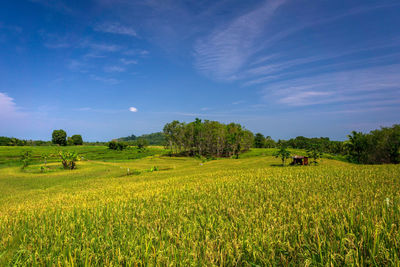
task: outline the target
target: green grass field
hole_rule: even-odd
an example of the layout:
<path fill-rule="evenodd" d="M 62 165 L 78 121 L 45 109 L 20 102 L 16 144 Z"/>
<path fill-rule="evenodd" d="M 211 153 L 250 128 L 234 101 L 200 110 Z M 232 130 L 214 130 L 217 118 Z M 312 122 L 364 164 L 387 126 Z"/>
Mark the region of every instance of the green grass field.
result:
<path fill-rule="evenodd" d="M 247 266 L 294 265 L 318 266 L 327 265 L 400 265 L 400 165 L 356 165 L 325 158 L 316 166 L 280 167 L 280 160 L 270 156 L 273 150 L 253 150 L 236 159 L 221 159 L 204 162 L 191 158 L 163 156 L 163 148 L 151 148 L 145 153 L 129 150 L 123 152 L 111 151 L 104 147 L 83 147 L 76 149 L 86 159 L 78 162 L 76 170 L 63 170 L 54 157 L 45 173 L 40 173 L 40 154 L 54 148 L 31 147 L 36 158 L 35 163 L 23 171 L 15 160 L 27 148 L 13 147 L 0 147 L 0 266 L 62 265 L 95 266 L 164 265 L 198 266 L 207 265 L 243 265 Z"/>

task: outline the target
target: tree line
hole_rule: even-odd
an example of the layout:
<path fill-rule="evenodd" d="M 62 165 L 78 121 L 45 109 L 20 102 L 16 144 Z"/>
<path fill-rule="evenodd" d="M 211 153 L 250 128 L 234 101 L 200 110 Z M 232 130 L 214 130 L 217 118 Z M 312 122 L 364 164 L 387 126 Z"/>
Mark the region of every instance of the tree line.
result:
<path fill-rule="evenodd" d="M 400 163 L 400 125 L 395 125 L 374 130 L 369 133 L 353 132 L 349 135 L 347 141 L 332 141 L 328 137 L 310 138 L 300 136 L 287 140 L 274 141 L 271 137 L 258 133 L 254 135 L 239 124 L 232 123 L 226 124 L 215 121 L 197 119 L 189 123 L 174 121 L 165 125 L 163 131 L 138 137 L 133 136 L 117 139 L 117 142 L 99 142 L 90 144 L 107 145 L 112 149 L 122 150 L 130 144 L 144 149 L 148 144 L 164 145 L 170 149 L 172 154 L 180 154 L 189 156 L 226 157 L 236 156 L 252 147 L 261 148 L 289 148 L 310 150 L 311 148 L 319 153 L 327 153 L 345 156 L 350 162 L 364 164 Z M 64 130 L 54 130 L 52 134 L 52 141 L 36 141 L 5 137 L 0 137 L 0 146 L 18 146 L 41 145 L 83 145 L 82 135 L 74 135 L 69 138 Z"/>
<path fill-rule="evenodd" d="M 118 138 L 116 141 L 132 143 L 130 142 L 140 140 L 144 140 L 146 141 L 148 145 L 159 145 L 161 146 L 165 144 L 165 137 L 163 133 L 161 132 L 154 132 L 156 133 L 144 134 L 140 136 L 137 136 L 133 134 L 131 136 Z"/>
<path fill-rule="evenodd" d="M 165 125 L 163 129 L 166 142 L 166 147 L 170 149 L 171 153 L 189 156 L 220 157 L 229 157 L 234 156 L 238 157 L 240 153 L 248 150 L 252 147 L 254 138 L 253 133 L 239 124 L 234 123 L 224 124 L 216 121 L 202 120 L 196 118 L 195 121 L 189 123 L 181 122 L 175 120 Z"/>
<path fill-rule="evenodd" d="M 374 130 L 367 134 L 360 132 L 353 131 L 349 137 L 348 141 L 344 142 L 346 147 L 348 160 L 355 163 L 370 164 L 393 163 L 395 164 L 400 163 L 400 125 L 394 125 L 391 127 L 381 127 L 381 129 Z"/>

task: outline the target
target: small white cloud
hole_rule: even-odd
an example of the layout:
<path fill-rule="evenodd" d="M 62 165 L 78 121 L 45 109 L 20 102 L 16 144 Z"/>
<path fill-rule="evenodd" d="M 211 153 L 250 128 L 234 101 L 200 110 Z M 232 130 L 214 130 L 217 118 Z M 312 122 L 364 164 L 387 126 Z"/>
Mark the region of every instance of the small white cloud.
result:
<path fill-rule="evenodd" d="M 107 72 L 124 72 L 125 70 L 126 69 L 118 66 L 108 66 L 104 68 L 104 71 Z"/>
<path fill-rule="evenodd" d="M 137 108 L 133 107 L 131 107 L 130 106 L 129 111 L 133 112 L 137 112 L 138 111 Z"/>
<path fill-rule="evenodd" d="M 132 50 L 128 50 L 124 51 L 124 54 L 128 56 L 139 56 L 137 55 L 144 57 L 148 55 L 149 55 L 149 51 L 145 50 L 135 49 L 130 49 Z"/>
<path fill-rule="evenodd" d="M 132 28 L 122 25 L 118 23 L 103 23 L 105 24 L 98 25 L 93 29 L 96 31 L 115 34 L 126 35 L 130 36 L 137 37 L 137 35 L 136 31 Z"/>
<path fill-rule="evenodd" d="M 3 118 L 13 118 L 18 117 L 22 115 L 24 115 L 24 113 L 20 112 L 19 109 L 15 103 L 13 98 L 9 97 L 6 93 L 1 93 L 0 91 L 0 119 Z"/>
<path fill-rule="evenodd" d="M 90 75 L 90 78 L 94 80 L 110 84 L 114 85 L 119 83 L 122 81 L 112 78 L 106 78 L 94 75 Z"/>
<path fill-rule="evenodd" d="M 137 60 L 128 60 L 124 58 L 123 57 L 120 61 L 124 64 L 126 65 L 137 64 L 138 63 Z"/>

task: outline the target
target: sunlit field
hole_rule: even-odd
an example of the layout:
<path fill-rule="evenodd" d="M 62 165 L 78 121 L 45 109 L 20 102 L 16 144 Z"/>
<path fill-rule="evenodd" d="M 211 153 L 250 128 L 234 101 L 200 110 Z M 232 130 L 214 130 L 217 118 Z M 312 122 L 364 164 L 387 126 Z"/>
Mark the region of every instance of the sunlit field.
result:
<path fill-rule="evenodd" d="M 269 150 L 253 150 L 237 159 L 221 159 L 208 161 L 191 158 L 165 156 L 162 148 L 149 148 L 144 157 L 131 150 L 120 152 L 82 146 L 78 149 L 85 159 L 78 162 L 76 170 L 64 170 L 55 158 L 49 162 L 45 173 L 40 168 L 43 164 L 38 156 L 36 162 L 22 171 L 16 160 L 21 151 L 14 147 L 0 147 L 2 164 L 0 168 L 0 266 L 15 265 L 108 265 L 180 265 L 184 266 L 219 265 L 231 266 L 236 265 L 260 266 L 283 265 L 400 265 L 400 165 L 356 165 L 325 158 L 316 166 L 280 166 L 281 161 L 271 156 Z M 44 151 L 36 151 L 38 155 Z"/>

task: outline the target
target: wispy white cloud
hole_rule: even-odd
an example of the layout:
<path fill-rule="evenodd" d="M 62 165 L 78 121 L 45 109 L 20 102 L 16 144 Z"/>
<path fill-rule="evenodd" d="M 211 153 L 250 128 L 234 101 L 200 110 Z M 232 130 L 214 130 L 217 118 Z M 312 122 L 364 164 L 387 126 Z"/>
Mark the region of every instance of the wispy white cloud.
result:
<path fill-rule="evenodd" d="M 10 118 L 22 116 L 23 114 L 19 109 L 16 104 L 13 98 L 10 97 L 5 93 L 0 92 L 0 118 Z"/>
<path fill-rule="evenodd" d="M 136 64 L 139 62 L 136 60 L 121 58 L 120 60 L 123 64 L 127 65 Z"/>
<path fill-rule="evenodd" d="M 85 40 L 79 45 L 84 48 L 88 48 L 92 49 L 96 51 L 109 52 L 116 52 L 121 50 L 122 48 L 121 46 L 113 44 L 110 44 L 97 42 L 86 40 Z"/>
<path fill-rule="evenodd" d="M 141 56 L 143 57 L 149 55 L 150 52 L 146 50 L 140 49 L 130 49 L 123 51 L 123 54 L 129 56 Z"/>
<path fill-rule="evenodd" d="M 199 39 L 196 43 L 194 48 L 195 56 L 195 65 L 198 70 L 217 79 L 229 79 L 246 63 L 248 59 L 254 52 L 254 46 L 257 39 L 263 32 L 268 23 L 274 15 L 276 10 L 286 1 L 282 0 L 275 0 L 266 2 L 252 11 L 237 18 L 229 24 L 219 28 L 205 38 Z"/>
<path fill-rule="evenodd" d="M 268 52 L 270 48 L 286 38 L 309 28 L 324 24 L 331 23 L 347 17 L 369 12 L 381 8 L 387 8 L 400 5 L 400 3 L 387 3 L 371 5 L 365 5 L 345 10 L 340 13 L 327 16 L 323 16 L 311 18 L 299 16 L 299 19 L 295 20 L 296 24 L 290 23 L 284 27 L 278 24 L 274 24 L 275 20 L 281 20 L 283 16 L 287 15 L 284 11 L 285 0 L 277 1 L 267 1 L 262 5 L 247 13 L 238 17 L 228 24 L 219 27 L 206 37 L 198 39 L 194 47 L 195 68 L 207 75 L 219 80 L 232 80 L 243 79 L 264 74 L 271 74 L 279 72 L 295 66 L 322 61 L 372 49 L 371 47 L 356 49 L 329 55 L 303 58 L 291 59 L 283 61 L 278 60 L 278 56 L 287 57 L 286 53 Z M 267 82 L 275 77 L 264 77 L 259 81 Z M 387 39 L 385 44 L 380 47 L 393 46 Z M 252 67 L 265 62 L 269 63 L 262 66 Z M 248 85 L 253 84 L 250 80 Z"/>
<path fill-rule="evenodd" d="M 138 109 L 134 107 L 130 107 L 129 110 L 131 112 L 137 112 L 138 110 Z"/>
<path fill-rule="evenodd" d="M 296 59 L 279 63 L 263 66 L 259 68 L 254 68 L 242 73 L 240 76 L 241 79 L 246 80 L 242 85 L 249 86 L 270 83 L 277 80 L 284 79 L 289 75 L 307 76 L 311 73 L 319 73 L 334 68 L 354 68 L 352 69 L 362 68 L 366 66 L 383 65 L 388 65 L 393 64 L 396 60 L 400 59 L 400 53 L 394 53 L 383 55 L 373 55 L 370 57 L 366 57 L 359 59 L 344 59 L 339 62 L 324 62 L 324 64 L 320 64 L 313 66 L 301 66 L 304 64 L 327 60 L 343 56 L 345 53 L 335 55 L 314 57 L 307 58 Z M 286 70 L 295 66 L 300 66 L 303 68 L 289 71 Z M 259 75 L 253 79 L 252 75 Z"/>
<path fill-rule="evenodd" d="M 80 60 L 72 59 L 74 60 L 70 60 L 67 64 L 67 68 L 72 71 L 76 72 L 87 73 L 88 71 L 89 66 L 84 62 Z"/>
<path fill-rule="evenodd" d="M 117 79 L 113 78 L 99 77 L 101 76 L 94 75 L 90 75 L 90 78 L 93 80 L 98 81 L 109 84 L 114 85 L 119 84 L 121 81 Z"/>
<path fill-rule="evenodd" d="M 94 30 L 97 31 L 102 32 L 115 34 L 124 35 L 135 37 L 137 37 L 137 34 L 135 30 L 131 27 L 126 26 L 121 24 L 117 22 L 106 22 L 108 23 L 103 23 L 98 25 L 94 27 Z"/>
<path fill-rule="evenodd" d="M 275 100 L 279 103 L 285 104 L 291 106 L 307 106 L 319 104 L 330 104 L 334 103 L 339 104 L 348 103 L 367 104 L 371 106 L 385 106 L 399 103 L 400 99 L 400 65 L 391 65 L 387 66 L 375 67 L 346 71 L 334 72 L 295 79 L 278 82 L 271 84 L 264 89 L 263 93 L 266 100 Z"/>
<path fill-rule="evenodd" d="M 107 72 L 111 72 L 109 73 L 116 72 L 125 72 L 126 69 L 122 67 L 118 66 L 106 66 L 105 68 L 104 66 L 104 71 Z"/>

